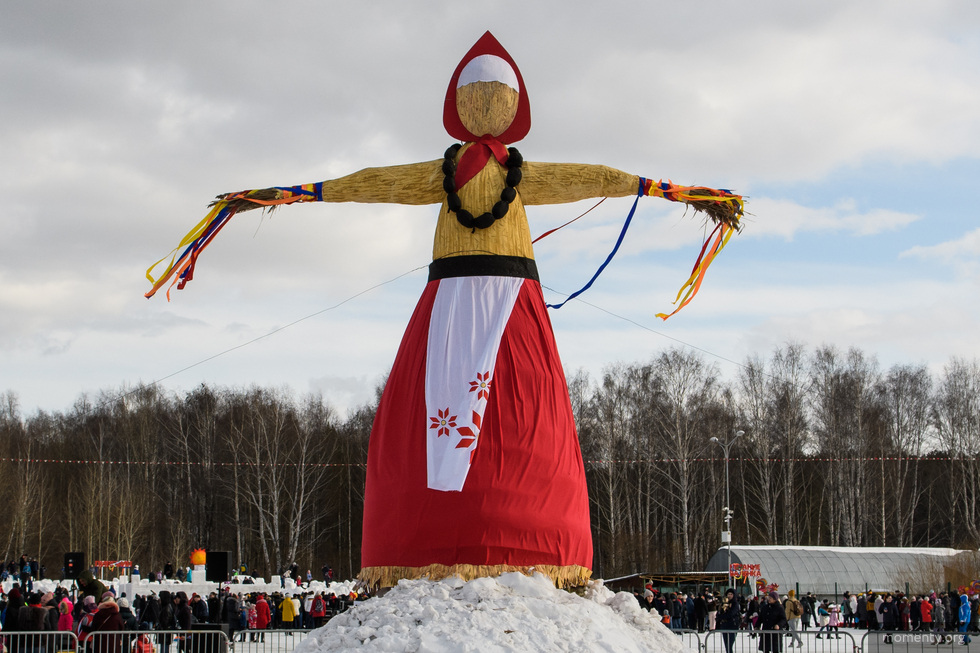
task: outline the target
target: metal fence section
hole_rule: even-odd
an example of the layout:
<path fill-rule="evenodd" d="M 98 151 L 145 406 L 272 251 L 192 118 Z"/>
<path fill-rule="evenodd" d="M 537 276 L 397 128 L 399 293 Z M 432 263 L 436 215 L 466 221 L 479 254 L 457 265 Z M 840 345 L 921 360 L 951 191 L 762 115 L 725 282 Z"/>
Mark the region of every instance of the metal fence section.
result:
<path fill-rule="evenodd" d="M 74 633 L 68 631 L 40 632 L 17 632 L 5 631 L 0 633 L 0 653 L 57 653 L 77 650 L 78 640 Z"/>
<path fill-rule="evenodd" d="M 241 630 L 232 632 L 231 645 L 235 653 L 291 653 L 296 646 L 306 638 L 310 631 L 306 630 Z"/>
<path fill-rule="evenodd" d="M 834 633 L 814 630 L 796 632 L 799 641 L 790 630 L 710 630 L 704 634 L 704 653 L 748 653 L 752 651 L 768 651 L 772 653 L 788 653 L 792 650 L 808 653 L 854 653 L 858 652 L 857 643 L 853 633 L 843 630 Z"/>
<path fill-rule="evenodd" d="M 678 628 L 671 628 L 671 632 L 672 632 L 679 636 L 686 647 L 691 650 L 700 651 L 702 647 L 701 637 L 697 631 L 692 629 Z"/>
<path fill-rule="evenodd" d="M 198 628 L 187 631 L 182 630 L 162 631 L 97 631 L 90 633 L 79 642 L 81 647 L 78 652 L 91 653 L 229 653 L 229 642 L 226 633 L 218 626 L 205 628 Z"/>
<path fill-rule="evenodd" d="M 861 653 L 920 653 L 931 651 L 954 649 L 958 651 L 970 651 L 972 647 L 972 642 L 965 642 L 964 633 L 944 631 L 940 633 L 923 631 L 889 631 L 878 630 L 865 632 L 861 640 Z M 980 637 L 975 632 L 973 636 Z"/>

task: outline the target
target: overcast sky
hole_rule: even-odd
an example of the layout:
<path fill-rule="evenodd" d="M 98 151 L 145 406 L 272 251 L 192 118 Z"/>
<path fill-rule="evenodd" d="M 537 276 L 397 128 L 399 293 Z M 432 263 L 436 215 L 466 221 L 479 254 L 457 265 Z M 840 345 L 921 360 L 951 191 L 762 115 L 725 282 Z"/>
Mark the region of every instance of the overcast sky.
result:
<path fill-rule="evenodd" d="M 975 194 L 980 173 L 980 4 L 974 0 L 921 2 L 860 0 L 700 2 L 450 2 L 45 1 L 0 0 L 0 225 L 0 389 L 16 392 L 23 413 L 69 409 L 76 400 L 155 381 L 181 393 L 201 384 L 287 386 L 297 393 L 319 391 L 342 412 L 368 399 L 387 370 L 426 278 L 437 207 L 320 204 L 287 207 L 268 217 L 254 212 L 235 217 L 200 260 L 195 279 L 185 290 L 147 300 L 145 268 L 175 247 L 219 192 L 330 179 L 362 168 L 437 159 L 452 141 L 442 126 L 442 105 L 449 78 L 462 55 L 489 28 L 518 63 L 529 92 L 533 127 L 519 146 L 527 160 L 606 164 L 642 176 L 734 189 L 750 197 L 745 228 L 715 262 L 696 301 L 665 323 L 659 320 L 688 274 L 704 234 L 702 221 L 663 199 L 643 198 L 623 248 L 590 292 L 550 315 L 567 372 L 583 368 L 597 377 L 608 363 L 645 361 L 678 342 L 698 348 L 731 379 L 747 355 L 768 353 L 785 342 L 860 348 L 887 366 L 923 362 L 938 371 L 952 357 L 980 356 L 980 231 Z M 632 201 L 608 200 L 585 218 L 535 245 L 548 301 L 581 287 L 611 250 Z M 537 235 L 580 214 L 594 203 L 529 208 L 532 234 Z"/>

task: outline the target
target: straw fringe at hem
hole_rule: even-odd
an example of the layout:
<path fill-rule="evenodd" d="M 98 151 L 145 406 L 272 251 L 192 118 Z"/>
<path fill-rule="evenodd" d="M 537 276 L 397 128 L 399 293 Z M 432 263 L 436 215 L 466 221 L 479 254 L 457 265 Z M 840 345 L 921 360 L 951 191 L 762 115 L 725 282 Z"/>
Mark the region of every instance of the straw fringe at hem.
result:
<path fill-rule="evenodd" d="M 449 565 L 433 564 L 422 567 L 403 567 L 389 566 L 363 567 L 358 575 L 358 580 L 370 585 L 379 585 L 383 587 L 393 587 L 400 579 L 422 579 L 439 580 L 450 577 L 457 577 L 467 581 L 482 577 L 495 577 L 507 572 L 517 572 L 529 575 L 537 572 L 549 577 L 561 589 L 585 585 L 591 576 L 591 570 L 577 565 L 560 566 L 554 565 L 515 566 L 511 565 L 491 565 L 487 566 L 463 564 Z"/>

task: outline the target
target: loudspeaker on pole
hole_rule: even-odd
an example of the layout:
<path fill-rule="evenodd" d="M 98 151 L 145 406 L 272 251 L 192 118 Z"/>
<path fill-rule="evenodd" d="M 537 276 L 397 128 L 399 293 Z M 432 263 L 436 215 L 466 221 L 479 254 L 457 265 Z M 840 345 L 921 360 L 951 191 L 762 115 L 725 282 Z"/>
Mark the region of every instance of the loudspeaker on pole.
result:
<path fill-rule="evenodd" d="M 82 570 L 85 568 L 85 556 L 84 552 L 69 552 L 64 554 L 64 570 L 66 579 L 77 579 Z"/>
<path fill-rule="evenodd" d="M 225 551 L 209 551 L 206 552 L 206 581 L 222 583 L 230 580 L 231 573 L 231 552 Z"/>

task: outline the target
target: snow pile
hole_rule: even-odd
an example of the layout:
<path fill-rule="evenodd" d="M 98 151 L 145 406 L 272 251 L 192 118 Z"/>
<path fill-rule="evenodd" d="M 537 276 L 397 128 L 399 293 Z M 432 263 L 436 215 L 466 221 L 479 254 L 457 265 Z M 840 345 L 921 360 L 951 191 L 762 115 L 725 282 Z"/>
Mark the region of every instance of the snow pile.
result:
<path fill-rule="evenodd" d="M 583 597 L 555 588 L 549 579 L 538 574 L 531 578 L 515 572 L 495 578 L 482 578 L 467 582 L 457 579 L 439 581 L 403 580 L 385 595 L 356 604 L 348 611 L 331 619 L 324 627 L 314 631 L 295 649 L 294 653 L 323 653 L 348 650 L 367 651 L 440 653 L 526 651 L 594 651 L 680 653 L 685 650 L 680 638 L 659 622 L 656 612 L 643 611 L 632 594 L 611 592 L 598 581 L 592 583 Z"/>

